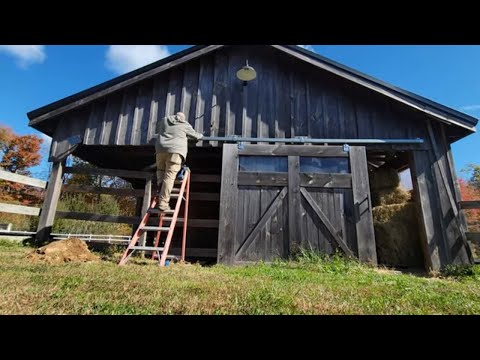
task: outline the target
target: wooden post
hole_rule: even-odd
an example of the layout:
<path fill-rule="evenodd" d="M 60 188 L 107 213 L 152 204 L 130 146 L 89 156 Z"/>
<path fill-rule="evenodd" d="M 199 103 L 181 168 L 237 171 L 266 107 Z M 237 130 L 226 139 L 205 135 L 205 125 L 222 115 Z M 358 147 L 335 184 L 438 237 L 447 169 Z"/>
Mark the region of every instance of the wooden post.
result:
<path fill-rule="evenodd" d="M 151 203 L 152 183 L 152 179 L 150 178 L 151 179 L 146 179 L 145 190 L 142 205 L 142 209 L 141 218 L 145 215 L 149 208 Z M 146 232 L 140 237 L 139 241 L 139 245 L 141 246 L 145 246 L 146 238 L 147 235 Z"/>
<path fill-rule="evenodd" d="M 238 184 L 238 150 L 236 144 L 224 144 L 223 149 L 222 172 L 222 178 L 220 200 L 219 233 L 217 262 L 225 264 L 233 264 L 234 260 L 235 244 L 235 228 L 237 212 Z"/>
<path fill-rule="evenodd" d="M 292 250 L 296 250 L 302 244 L 304 240 L 302 237 L 302 226 L 299 222 L 301 218 L 301 203 L 300 180 L 300 163 L 299 156 L 288 156 L 288 217 L 289 221 L 288 225 L 289 229 L 289 246 L 288 250 L 290 255 L 292 254 Z"/>
<path fill-rule="evenodd" d="M 411 153 L 410 166 L 411 174 L 415 197 L 415 202 L 418 214 L 420 233 L 422 242 L 421 245 L 424 253 L 425 267 L 428 270 L 440 270 L 441 264 L 439 245 L 442 241 L 441 228 L 438 217 L 434 217 L 435 209 L 435 199 L 432 198 L 433 186 L 431 178 L 431 163 L 427 151 L 414 151 Z"/>
<path fill-rule="evenodd" d="M 54 163 L 47 186 L 45 196 L 40 214 L 39 221 L 35 238 L 35 242 L 37 245 L 48 241 L 54 221 L 58 202 L 61 193 L 63 169 L 65 160 Z"/>
<path fill-rule="evenodd" d="M 352 188 L 354 205 L 356 217 L 356 228 L 358 248 L 358 256 L 360 261 L 368 262 L 377 265 L 377 257 L 374 231 L 371 200 L 369 182 L 367 162 L 365 147 L 352 146 L 350 149 L 350 163 L 352 178 Z"/>

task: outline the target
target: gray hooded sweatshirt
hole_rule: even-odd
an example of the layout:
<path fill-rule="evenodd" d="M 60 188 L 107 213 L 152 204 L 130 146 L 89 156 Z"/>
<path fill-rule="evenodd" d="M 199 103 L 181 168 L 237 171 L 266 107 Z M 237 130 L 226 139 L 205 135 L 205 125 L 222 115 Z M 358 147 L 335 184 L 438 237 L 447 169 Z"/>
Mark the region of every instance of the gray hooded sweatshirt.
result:
<path fill-rule="evenodd" d="M 199 140 L 203 137 L 203 135 L 195 131 L 190 124 L 181 117 L 176 115 L 168 116 L 158 121 L 156 127 L 157 138 L 155 144 L 156 152 L 176 153 L 182 155 L 184 162 L 186 159 L 188 148 L 188 138 Z"/>

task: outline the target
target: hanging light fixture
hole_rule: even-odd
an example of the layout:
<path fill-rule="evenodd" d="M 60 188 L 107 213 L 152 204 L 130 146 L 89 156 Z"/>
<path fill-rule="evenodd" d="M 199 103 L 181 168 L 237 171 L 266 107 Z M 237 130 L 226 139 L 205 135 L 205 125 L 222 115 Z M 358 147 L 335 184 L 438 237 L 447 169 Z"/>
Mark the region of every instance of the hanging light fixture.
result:
<path fill-rule="evenodd" d="M 237 71 L 236 75 L 239 80 L 243 81 L 243 85 L 246 86 L 248 81 L 254 80 L 255 79 L 257 75 L 255 69 L 248 64 L 248 60 L 247 59 L 246 64 L 246 65 L 241 68 L 241 69 Z"/>

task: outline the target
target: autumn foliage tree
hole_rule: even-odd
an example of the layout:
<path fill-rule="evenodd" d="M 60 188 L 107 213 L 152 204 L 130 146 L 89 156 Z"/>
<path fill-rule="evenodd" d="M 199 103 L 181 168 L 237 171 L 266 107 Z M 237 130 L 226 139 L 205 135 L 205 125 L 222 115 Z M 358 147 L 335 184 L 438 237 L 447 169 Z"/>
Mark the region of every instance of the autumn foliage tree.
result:
<path fill-rule="evenodd" d="M 30 175 L 30 168 L 39 164 L 41 160 L 40 149 L 43 139 L 35 135 L 18 135 L 13 132 L 11 128 L 0 126 L 0 168 L 6 171 L 23 175 Z M 26 205 L 37 203 L 41 200 L 40 194 L 37 190 L 18 183 L 2 181 L 0 185 L 2 189 L 1 200 L 6 201 L 19 202 Z"/>
<path fill-rule="evenodd" d="M 459 183 L 461 195 L 463 201 L 480 201 L 480 188 L 477 188 L 472 181 L 467 181 L 459 178 Z M 464 211 L 467 219 L 468 227 L 469 231 L 474 232 L 480 232 L 480 209 L 469 209 Z"/>
<path fill-rule="evenodd" d="M 39 164 L 41 160 L 40 149 L 43 139 L 35 135 L 17 135 L 9 128 L 0 128 L 0 153 L 2 156 L 0 163 L 0 167 L 10 172 L 25 175 L 30 175 L 30 168 Z"/>

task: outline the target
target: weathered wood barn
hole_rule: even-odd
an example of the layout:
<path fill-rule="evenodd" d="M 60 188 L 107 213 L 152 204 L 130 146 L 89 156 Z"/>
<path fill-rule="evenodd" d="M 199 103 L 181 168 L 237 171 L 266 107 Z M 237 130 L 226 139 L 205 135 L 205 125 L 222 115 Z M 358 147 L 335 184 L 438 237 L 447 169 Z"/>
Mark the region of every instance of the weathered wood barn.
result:
<path fill-rule="evenodd" d="M 287 256 L 295 246 L 331 253 L 338 249 L 363 261 L 378 262 L 373 224 L 369 174 L 377 168 L 387 165 L 398 170 L 411 169 L 421 238 L 419 246 L 426 268 L 438 269 L 448 263 L 471 263 L 470 251 L 465 235 L 465 220 L 457 208 L 460 197 L 450 144 L 476 131 L 477 119 L 375 79 L 296 46 L 282 45 L 249 46 L 203 45 L 193 47 L 147 66 L 28 113 L 30 126 L 52 137 L 50 156 L 53 168 L 41 214 L 37 238 L 47 237 L 56 216 L 87 219 L 86 214 L 66 215 L 56 211 L 63 173 L 81 171 L 64 167 L 65 156 L 72 154 L 97 166 L 96 172 L 120 176 L 131 181 L 139 198 L 143 198 L 143 212 L 148 206 L 153 173 L 145 170 L 154 163 L 153 137 L 156 121 L 162 117 L 182 110 L 196 130 L 210 137 L 236 136 L 243 139 L 217 139 L 192 143 L 187 162 L 192 171 L 192 181 L 187 256 L 216 256 L 219 263 L 234 264 Z M 250 81 L 239 80 L 236 73 L 247 63 L 256 70 L 256 77 Z M 97 220 L 138 223 L 140 218 L 97 216 Z"/>

